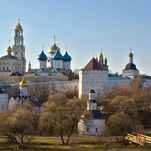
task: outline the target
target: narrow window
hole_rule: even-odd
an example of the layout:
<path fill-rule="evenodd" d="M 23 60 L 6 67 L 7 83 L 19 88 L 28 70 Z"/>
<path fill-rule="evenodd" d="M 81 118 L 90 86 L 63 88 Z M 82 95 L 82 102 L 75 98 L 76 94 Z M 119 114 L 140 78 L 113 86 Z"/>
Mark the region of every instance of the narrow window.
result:
<path fill-rule="evenodd" d="M 98 132 L 98 128 L 96 128 L 96 134 Z"/>

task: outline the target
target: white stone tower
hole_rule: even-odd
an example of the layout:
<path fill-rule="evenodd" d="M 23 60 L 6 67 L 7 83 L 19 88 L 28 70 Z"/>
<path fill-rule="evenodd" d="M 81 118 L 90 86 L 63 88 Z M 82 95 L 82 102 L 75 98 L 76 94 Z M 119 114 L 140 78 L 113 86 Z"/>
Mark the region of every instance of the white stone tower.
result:
<path fill-rule="evenodd" d="M 22 60 L 22 73 L 25 73 L 26 71 L 26 65 L 25 50 L 24 42 L 23 33 L 23 29 L 20 23 L 18 22 L 15 29 L 14 44 L 12 50 L 13 48 L 13 52 L 14 56 L 15 56 L 19 59 Z"/>
<path fill-rule="evenodd" d="M 103 58 L 103 54 L 101 54 L 100 57 L 101 58 L 97 60 L 94 58 L 92 58 L 90 62 L 82 69 L 79 72 L 79 97 L 81 98 L 83 96 L 87 96 L 88 92 L 89 94 L 89 89 L 91 88 L 95 89 L 95 90 L 98 96 L 99 95 L 104 96 L 103 91 L 104 88 L 107 87 L 108 87 L 108 70 L 107 59 L 105 59 Z"/>

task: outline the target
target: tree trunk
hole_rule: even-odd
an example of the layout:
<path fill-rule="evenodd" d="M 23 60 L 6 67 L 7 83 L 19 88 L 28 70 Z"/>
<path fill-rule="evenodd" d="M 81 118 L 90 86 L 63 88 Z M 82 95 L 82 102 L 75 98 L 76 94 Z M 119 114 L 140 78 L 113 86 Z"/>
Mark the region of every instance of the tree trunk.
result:
<path fill-rule="evenodd" d="M 67 139 L 66 144 L 67 146 L 69 144 L 70 138 L 72 134 L 75 124 L 76 123 L 73 123 L 71 128 Z"/>
<path fill-rule="evenodd" d="M 65 145 L 65 142 L 63 136 L 63 131 L 61 126 L 60 128 L 60 133 L 62 144 Z"/>

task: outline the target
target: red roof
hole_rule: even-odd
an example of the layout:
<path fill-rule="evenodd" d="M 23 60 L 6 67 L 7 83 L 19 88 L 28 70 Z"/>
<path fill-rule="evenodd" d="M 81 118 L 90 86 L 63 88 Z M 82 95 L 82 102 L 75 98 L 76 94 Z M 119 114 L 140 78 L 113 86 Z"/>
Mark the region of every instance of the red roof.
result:
<path fill-rule="evenodd" d="M 93 57 L 90 61 L 82 70 L 108 70 L 107 66 L 104 66 L 100 65 L 100 63 L 94 58 Z"/>

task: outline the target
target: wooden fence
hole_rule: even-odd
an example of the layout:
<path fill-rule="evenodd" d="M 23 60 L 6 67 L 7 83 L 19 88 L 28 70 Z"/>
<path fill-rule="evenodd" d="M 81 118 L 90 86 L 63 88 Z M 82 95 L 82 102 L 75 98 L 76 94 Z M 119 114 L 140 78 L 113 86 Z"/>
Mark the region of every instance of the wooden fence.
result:
<path fill-rule="evenodd" d="M 130 143 L 134 143 L 138 144 L 142 146 L 145 144 L 151 144 L 151 137 L 145 135 L 139 134 L 134 135 L 132 134 L 127 134 L 126 138 Z"/>

